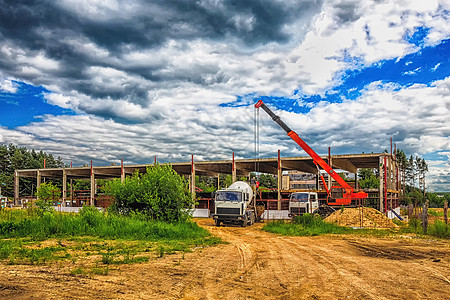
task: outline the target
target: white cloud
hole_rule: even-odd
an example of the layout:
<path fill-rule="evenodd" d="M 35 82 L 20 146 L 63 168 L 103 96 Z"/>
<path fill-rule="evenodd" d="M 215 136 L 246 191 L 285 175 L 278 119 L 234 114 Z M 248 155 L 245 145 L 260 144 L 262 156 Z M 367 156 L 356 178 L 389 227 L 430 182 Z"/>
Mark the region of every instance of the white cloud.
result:
<path fill-rule="evenodd" d="M 0 77 L 0 91 L 2 91 L 10 93 L 16 93 L 18 88 L 18 85 L 14 82 L 10 80 L 2 80 Z"/>

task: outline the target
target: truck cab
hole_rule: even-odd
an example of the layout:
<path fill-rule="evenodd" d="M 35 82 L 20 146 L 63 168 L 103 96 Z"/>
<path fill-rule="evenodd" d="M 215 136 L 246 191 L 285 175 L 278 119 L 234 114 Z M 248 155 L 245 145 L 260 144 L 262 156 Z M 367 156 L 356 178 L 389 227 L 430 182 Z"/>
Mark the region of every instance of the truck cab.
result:
<path fill-rule="evenodd" d="M 305 214 L 306 213 L 312 214 L 316 210 L 319 208 L 319 204 L 318 195 L 316 192 L 292 192 L 289 198 L 289 216 L 292 217 Z"/>
<path fill-rule="evenodd" d="M 215 207 L 213 217 L 216 226 L 220 226 L 220 223 L 235 224 L 239 224 L 244 227 L 248 224 L 252 225 L 255 220 L 255 213 L 253 208 L 249 206 L 250 201 L 252 200 L 253 194 L 251 187 L 246 183 L 241 181 L 237 181 L 228 188 L 217 191 L 215 195 Z"/>

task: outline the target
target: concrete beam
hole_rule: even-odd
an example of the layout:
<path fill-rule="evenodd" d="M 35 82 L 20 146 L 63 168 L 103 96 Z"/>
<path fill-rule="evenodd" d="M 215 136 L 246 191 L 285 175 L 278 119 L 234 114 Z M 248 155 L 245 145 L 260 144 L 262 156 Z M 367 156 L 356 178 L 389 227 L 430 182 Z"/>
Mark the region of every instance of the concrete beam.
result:
<path fill-rule="evenodd" d="M 348 159 L 342 159 L 332 158 L 332 161 L 333 167 L 339 169 L 347 171 L 351 173 L 356 173 L 357 171 L 357 167 L 351 163 Z"/>

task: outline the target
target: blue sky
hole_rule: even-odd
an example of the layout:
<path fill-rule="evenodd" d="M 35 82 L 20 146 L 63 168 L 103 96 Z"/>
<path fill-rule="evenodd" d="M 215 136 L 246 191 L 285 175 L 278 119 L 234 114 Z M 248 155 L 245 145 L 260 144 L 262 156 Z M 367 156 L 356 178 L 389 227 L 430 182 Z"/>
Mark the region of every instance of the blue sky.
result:
<path fill-rule="evenodd" d="M 93 160 L 95 165 L 107 165 L 123 158 L 126 163 L 145 163 L 157 157 L 162 161 L 188 161 L 193 153 L 198 160 L 228 159 L 234 151 L 237 157 L 253 157 L 253 104 L 261 98 L 269 105 L 320 154 L 325 154 L 330 145 L 334 154 L 380 152 L 389 148 L 389 137 L 408 154 L 425 157 L 431 167 L 426 179 L 430 190 L 450 191 L 449 62 L 449 4 L 440 0 L 410 1 L 404 6 L 395 1 L 373 2 L 323 0 L 298 3 L 266 1 L 221 2 L 205 1 L 186 3 L 181 1 L 163 2 L 148 6 L 136 0 L 131 6 L 115 1 L 81 3 L 73 0 L 64 0 L 46 5 L 31 3 L 26 5 L 12 4 L 0 8 L 0 143 L 12 143 L 52 153 L 80 165 Z M 262 119 L 261 156 L 274 157 L 280 148 L 283 156 L 304 155 L 270 120 Z"/>

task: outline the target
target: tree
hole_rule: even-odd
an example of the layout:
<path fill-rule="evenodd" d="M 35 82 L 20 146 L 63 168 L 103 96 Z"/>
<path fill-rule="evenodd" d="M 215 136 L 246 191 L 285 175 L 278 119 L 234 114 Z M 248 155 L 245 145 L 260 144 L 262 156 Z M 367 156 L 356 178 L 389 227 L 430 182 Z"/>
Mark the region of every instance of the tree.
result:
<path fill-rule="evenodd" d="M 269 188 L 277 188 L 278 185 L 276 177 L 270 174 L 260 174 L 258 180 L 260 182 L 260 186 L 262 187 Z"/>
<path fill-rule="evenodd" d="M 359 184 L 360 187 L 364 189 L 369 188 L 367 189 L 373 188 L 371 189 L 379 188 L 379 180 L 376 175 L 376 171 L 374 171 L 374 169 L 367 168 L 363 168 L 358 170 Z"/>
<path fill-rule="evenodd" d="M 187 181 L 177 174 L 170 165 L 157 165 L 147 167 L 147 173 L 141 175 L 137 172 L 130 177 L 126 177 L 123 183 L 118 178 L 112 181 L 108 185 L 108 192 L 114 196 L 114 201 L 111 210 L 122 214 L 128 214 L 134 212 L 145 214 L 152 219 L 171 222 L 181 221 L 185 220 L 189 217 L 188 210 L 194 203 L 191 196 L 187 190 Z"/>
<path fill-rule="evenodd" d="M 59 199 L 61 195 L 61 190 L 50 182 L 46 182 L 48 183 L 43 183 L 37 188 L 36 195 L 38 199 L 36 202 L 36 204 L 42 212 L 43 211 L 48 211 L 52 210 L 52 208 L 53 202 L 59 200 Z"/>

